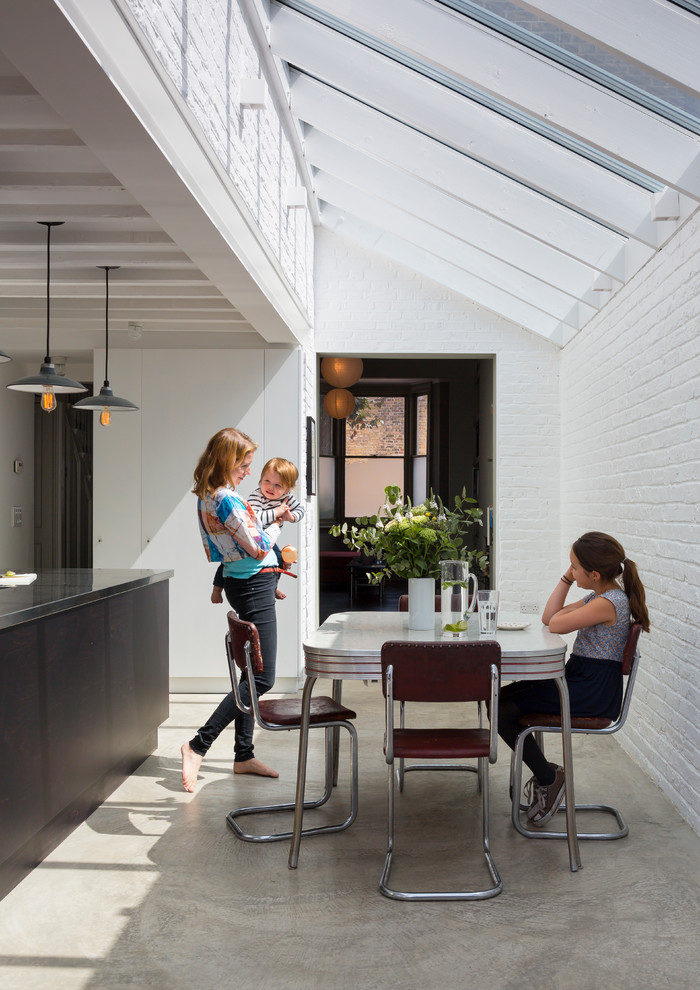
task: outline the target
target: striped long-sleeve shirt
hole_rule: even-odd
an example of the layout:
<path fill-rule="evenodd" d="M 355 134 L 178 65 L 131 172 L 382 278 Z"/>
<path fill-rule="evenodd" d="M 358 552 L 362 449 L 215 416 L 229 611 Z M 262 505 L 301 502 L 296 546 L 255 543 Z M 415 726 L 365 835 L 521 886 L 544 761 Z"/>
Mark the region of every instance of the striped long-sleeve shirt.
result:
<path fill-rule="evenodd" d="M 249 495 L 248 502 L 255 512 L 262 526 L 266 530 L 271 524 L 275 523 L 275 509 L 286 502 L 287 506 L 295 518 L 295 522 L 299 522 L 304 516 L 305 510 L 302 504 L 291 491 L 276 499 L 269 499 L 263 493 L 259 486 Z"/>

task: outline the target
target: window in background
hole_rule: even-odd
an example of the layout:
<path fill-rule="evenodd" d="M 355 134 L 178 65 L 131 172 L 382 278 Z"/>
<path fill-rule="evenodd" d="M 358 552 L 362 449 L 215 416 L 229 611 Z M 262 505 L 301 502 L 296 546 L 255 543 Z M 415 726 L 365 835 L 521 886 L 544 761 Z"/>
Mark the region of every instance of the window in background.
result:
<path fill-rule="evenodd" d="M 405 477 L 406 425 L 406 399 L 402 396 L 389 396 L 377 397 L 358 397 L 354 412 L 345 422 L 345 494 L 344 517 L 351 517 L 375 514 L 384 501 L 384 488 L 389 485 L 397 485 L 403 489 Z"/>

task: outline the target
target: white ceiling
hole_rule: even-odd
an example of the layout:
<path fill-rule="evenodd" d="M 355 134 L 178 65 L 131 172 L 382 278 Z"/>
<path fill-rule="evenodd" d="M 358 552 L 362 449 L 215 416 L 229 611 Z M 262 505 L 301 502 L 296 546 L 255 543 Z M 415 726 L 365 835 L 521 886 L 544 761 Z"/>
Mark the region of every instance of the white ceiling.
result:
<path fill-rule="evenodd" d="M 564 343 L 593 316 L 697 208 L 700 197 L 700 100 L 700 3 L 647 0 L 521 2 L 452 0 L 275 0 L 271 4 L 270 47 L 288 75 L 292 110 L 300 129 L 323 224 L 412 267 L 538 333 Z"/>
<path fill-rule="evenodd" d="M 700 203 L 700 4 L 692 0 L 646 0 L 525 2 L 448 0 L 240 0 L 263 46 L 268 72 L 277 73 L 277 92 L 289 92 L 293 128 L 299 135 L 299 164 L 313 193 L 312 212 L 326 226 L 419 272 L 543 336 L 565 344 L 676 231 Z M 33 360 L 44 351 L 46 255 L 45 229 L 36 220 L 65 219 L 52 235 L 52 350 L 85 361 L 104 340 L 104 276 L 97 265 L 120 265 L 110 276 L 110 347 L 289 345 L 304 334 L 304 316 L 281 304 L 275 272 L 266 281 L 256 269 L 254 236 L 234 238 L 216 227 L 180 175 L 163 141 L 155 141 L 78 37 L 52 0 L 0 0 L 0 347 L 18 360 Z M 126 58 L 113 36 L 108 50 L 115 60 Z M 130 321 L 143 327 L 138 343 L 126 331 Z M 147 82 L 133 83 L 147 107 Z M 81 10 L 79 0 L 64 0 L 63 6 Z"/>
<path fill-rule="evenodd" d="M 103 344 L 105 313 L 104 274 L 96 265 L 122 266 L 110 274 L 110 321 L 112 346 L 173 346 L 204 329 L 215 338 L 232 330 L 253 333 L 251 325 L 83 142 L 4 55 L 0 54 L 0 329 L 0 346 L 18 360 L 30 360 L 43 345 L 46 314 L 46 229 L 35 221 L 61 219 L 66 224 L 52 229 L 51 274 L 51 318 L 53 350 L 81 359 Z M 130 322 L 142 327 L 141 344 L 136 344 L 127 330 Z"/>

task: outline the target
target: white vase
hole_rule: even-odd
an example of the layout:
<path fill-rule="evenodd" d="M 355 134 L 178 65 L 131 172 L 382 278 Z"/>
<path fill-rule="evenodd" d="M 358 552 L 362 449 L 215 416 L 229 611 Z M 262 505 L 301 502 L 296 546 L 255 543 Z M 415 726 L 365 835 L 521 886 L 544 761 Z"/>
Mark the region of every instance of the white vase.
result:
<path fill-rule="evenodd" d="M 431 578 L 408 578 L 408 628 L 416 630 L 428 630 L 434 628 L 436 619 L 435 612 L 435 580 Z"/>

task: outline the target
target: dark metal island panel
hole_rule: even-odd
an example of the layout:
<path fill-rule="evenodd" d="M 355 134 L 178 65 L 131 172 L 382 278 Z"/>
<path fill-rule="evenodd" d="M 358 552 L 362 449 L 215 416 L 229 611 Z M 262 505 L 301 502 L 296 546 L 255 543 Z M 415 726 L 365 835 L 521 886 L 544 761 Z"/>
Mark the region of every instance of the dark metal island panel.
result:
<path fill-rule="evenodd" d="M 168 581 L 173 571 L 119 570 L 67 570 L 41 572 L 34 584 L 0 589 L 0 745 L 5 777 L 0 793 L 0 897 L 4 896 L 102 802 L 157 747 L 157 728 L 168 717 Z"/>

